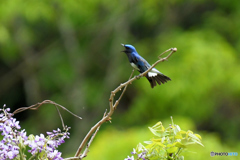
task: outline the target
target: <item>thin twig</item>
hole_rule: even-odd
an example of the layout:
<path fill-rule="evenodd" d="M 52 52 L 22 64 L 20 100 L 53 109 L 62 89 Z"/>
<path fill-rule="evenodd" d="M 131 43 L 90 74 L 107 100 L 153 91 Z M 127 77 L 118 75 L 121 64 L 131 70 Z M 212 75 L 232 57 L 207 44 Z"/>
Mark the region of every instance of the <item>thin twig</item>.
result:
<path fill-rule="evenodd" d="M 167 50 L 160 54 L 158 57 L 160 59 L 162 55 L 170 51 L 172 51 L 174 50 L 175 53 L 177 50 L 177 48 L 171 48 Z M 172 52 L 169 54 L 174 53 Z"/>
<path fill-rule="evenodd" d="M 35 104 L 28 107 L 23 107 L 16 109 L 13 113 L 14 115 L 21 112 L 29 109 L 32 110 L 36 110 L 41 106 L 44 104 L 52 104 L 59 107 L 68 112 L 74 116 L 80 119 L 82 119 L 82 118 L 75 114 L 70 111 L 63 106 L 58 104 L 53 101 L 49 100 L 45 100 L 40 103 Z"/>
<path fill-rule="evenodd" d="M 58 112 L 62 125 L 64 130 L 65 130 L 65 127 L 63 119 L 59 110 L 57 106 L 55 105 L 56 108 Z"/>
<path fill-rule="evenodd" d="M 75 155 L 75 157 L 81 157 L 81 154 L 80 154 L 83 148 L 86 144 L 89 139 L 94 133 L 102 124 L 103 123 L 110 120 L 113 113 L 115 109 L 119 103 L 122 97 L 125 92 L 127 86 L 132 83 L 132 82 L 140 77 L 142 77 L 144 76 L 153 68 L 159 63 L 168 59 L 173 53 L 177 51 L 177 48 L 171 48 L 162 53 L 159 57 L 163 55 L 165 53 L 171 51 L 171 53 L 167 56 L 163 58 L 160 59 L 153 64 L 149 69 L 135 77 L 131 78 L 133 76 L 131 75 L 129 80 L 126 82 L 119 85 L 115 90 L 111 91 L 111 94 L 109 99 L 109 103 L 110 109 L 108 113 L 98 122 L 91 128 L 81 143 Z M 118 100 L 114 103 L 114 98 L 116 93 L 120 91 L 124 86 L 124 89 Z M 85 147 L 88 148 L 88 146 Z M 133 72 L 132 73 L 133 75 Z"/>
<path fill-rule="evenodd" d="M 70 157 L 69 158 L 65 158 L 62 160 L 80 160 L 80 157 Z"/>

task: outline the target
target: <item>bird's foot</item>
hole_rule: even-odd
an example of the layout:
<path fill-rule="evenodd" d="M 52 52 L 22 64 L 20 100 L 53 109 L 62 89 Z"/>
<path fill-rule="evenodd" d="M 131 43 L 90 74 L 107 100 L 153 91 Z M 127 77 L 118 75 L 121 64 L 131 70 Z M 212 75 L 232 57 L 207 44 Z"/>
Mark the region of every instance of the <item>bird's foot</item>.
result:
<path fill-rule="evenodd" d="M 138 75 L 137 74 L 136 79 L 140 79 L 141 77 L 142 76 Z"/>

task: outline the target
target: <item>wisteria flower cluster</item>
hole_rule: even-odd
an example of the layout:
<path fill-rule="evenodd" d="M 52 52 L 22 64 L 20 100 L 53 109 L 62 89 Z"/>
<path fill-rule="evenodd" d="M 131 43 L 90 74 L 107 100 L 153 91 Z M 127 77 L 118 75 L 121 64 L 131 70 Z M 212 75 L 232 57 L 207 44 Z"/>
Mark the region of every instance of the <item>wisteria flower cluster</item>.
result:
<path fill-rule="evenodd" d="M 65 138 L 69 138 L 70 133 L 67 131 L 71 128 L 70 127 L 66 127 L 65 131 L 63 133 L 60 129 L 54 130 L 52 131 L 54 132 L 47 132 L 47 136 L 45 138 L 44 134 L 40 134 L 40 136 L 36 135 L 36 136 L 32 135 L 32 134 L 28 136 L 25 130 L 26 129 L 20 130 L 21 128 L 18 121 L 14 118 L 12 113 L 10 113 L 10 108 L 6 108 L 5 104 L 1 110 L 0 108 L 0 130 L 2 137 L 1 141 L 0 142 L 0 158 L 1 160 L 8 159 L 24 160 L 29 159 L 44 159 L 59 160 L 63 159 L 61 156 L 61 152 L 60 152 L 56 149 L 60 145 L 65 142 L 64 140 Z M 27 157 L 25 150 L 31 154 L 31 157 Z"/>

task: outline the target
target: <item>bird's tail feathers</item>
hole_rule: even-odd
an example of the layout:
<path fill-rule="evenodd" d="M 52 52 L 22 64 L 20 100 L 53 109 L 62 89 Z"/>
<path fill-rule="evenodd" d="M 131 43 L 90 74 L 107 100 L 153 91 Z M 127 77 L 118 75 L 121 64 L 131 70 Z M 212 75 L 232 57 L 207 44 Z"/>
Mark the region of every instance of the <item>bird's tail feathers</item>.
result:
<path fill-rule="evenodd" d="M 151 77 L 148 76 L 148 73 L 146 77 L 150 83 L 152 88 L 154 88 L 157 84 L 158 83 L 160 85 L 166 83 L 166 82 L 171 80 L 169 77 L 163 74 L 157 74 L 157 76 Z"/>

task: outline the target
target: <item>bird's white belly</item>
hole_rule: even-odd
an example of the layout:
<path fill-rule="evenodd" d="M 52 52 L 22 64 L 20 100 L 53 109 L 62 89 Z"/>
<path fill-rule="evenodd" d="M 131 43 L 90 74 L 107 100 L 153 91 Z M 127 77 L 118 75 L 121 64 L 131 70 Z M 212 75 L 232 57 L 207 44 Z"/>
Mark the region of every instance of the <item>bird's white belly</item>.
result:
<path fill-rule="evenodd" d="M 130 63 L 133 68 L 137 70 L 139 70 L 139 68 L 137 67 L 138 66 L 133 63 Z"/>

